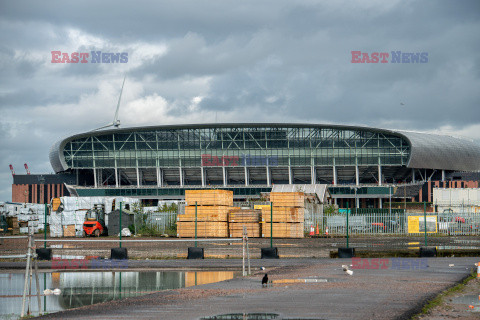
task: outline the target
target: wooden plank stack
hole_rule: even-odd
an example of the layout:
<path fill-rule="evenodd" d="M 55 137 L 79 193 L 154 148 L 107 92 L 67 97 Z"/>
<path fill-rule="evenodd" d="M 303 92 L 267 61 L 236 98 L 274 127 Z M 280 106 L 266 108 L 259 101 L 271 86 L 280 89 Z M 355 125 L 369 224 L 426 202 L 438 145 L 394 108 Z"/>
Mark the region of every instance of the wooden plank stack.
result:
<path fill-rule="evenodd" d="M 271 214 L 269 207 L 262 207 L 262 237 L 270 237 L 271 231 L 271 222 L 273 226 L 273 232 L 272 236 L 276 238 L 304 238 L 304 219 L 305 195 L 301 192 L 272 192 L 270 195 L 270 200 L 273 204 L 273 213 Z"/>
<path fill-rule="evenodd" d="M 228 211 L 233 205 L 233 192 L 225 190 L 185 190 L 185 202 L 186 200 L 185 214 L 177 216 L 177 236 L 180 238 L 191 238 L 195 237 L 195 202 L 197 205 L 197 237 L 228 237 Z"/>
<path fill-rule="evenodd" d="M 230 237 L 241 238 L 243 235 L 243 227 L 245 226 L 247 229 L 247 233 L 248 237 L 260 237 L 261 231 L 260 223 L 261 210 L 257 210 L 251 209 L 247 210 L 237 209 L 231 209 L 228 216 L 229 227 L 229 231 Z"/>

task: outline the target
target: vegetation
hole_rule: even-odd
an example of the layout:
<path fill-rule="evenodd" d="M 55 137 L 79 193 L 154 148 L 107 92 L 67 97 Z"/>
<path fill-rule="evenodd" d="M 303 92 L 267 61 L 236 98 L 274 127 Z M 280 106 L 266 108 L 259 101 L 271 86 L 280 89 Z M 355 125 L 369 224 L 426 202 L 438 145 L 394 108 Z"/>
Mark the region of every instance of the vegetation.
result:
<path fill-rule="evenodd" d="M 148 221 L 150 213 L 144 211 L 144 207 L 139 204 L 133 204 L 131 211 L 135 213 L 135 224 L 129 225 L 129 230 L 134 234 L 145 236 L 161 236 L 165 234 L 169 236 L 176 236 L 177 232 L 176 223 L 171 226 L 167 226 L 165 230 L 161 230 L 157 225 Z M 161 212 L 177 212 L 178 208 L 177 204 L 173 203 L 169 204 L 163 204 L 163 206 L 157 208 L 154 212 L 160 213 Z"/>

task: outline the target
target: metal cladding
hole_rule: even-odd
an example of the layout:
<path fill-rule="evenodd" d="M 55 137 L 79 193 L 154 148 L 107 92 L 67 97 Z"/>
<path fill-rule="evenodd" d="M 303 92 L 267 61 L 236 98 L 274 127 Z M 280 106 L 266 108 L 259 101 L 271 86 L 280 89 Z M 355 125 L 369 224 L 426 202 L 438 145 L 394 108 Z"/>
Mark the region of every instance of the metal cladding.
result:
<path fill-rule="evenodd" d="M 469 171 L 480 171 L 480 146 L 472 141 L 456 138 L 451 136 L 403 131 L 397 131 L 407 138 L 411 145 L 411 154 L 408 167 L 413 168 L 426 168 L 446 170 Z"/>
<path fill-rule="evenodd" d="M 417 168 L 465 171 L 480 171 L 480 146 L 472 141 L 441 135 L 356 126 L 308 124 L 266 123 L 242 123 L 238 124 L 206 124 L 174 125 L 113 129 L 87 132 L 69 137 L 54 144 L 50 151 L 50 162 L 56 173 L 72 169 L 112 167 L 113 158 L 119 159 L 119 151 L 123 152 L 126 164 L 118 167 L 133 167 L 141 152 L 153 152 L 152 160 L 144 161 L 145 166 L 188 167 L 213 166 L 317 166 L 346 166 L 365 165 L 400 166 L 404 168 Z M 171 153 L 164 159 L 162 153 L 163 149 Z M 121 147 L 123 150 L 113 147 L 123 140 Z M 202 153 L 214 149 L 216 154 Z M 234 136 L 243 133 L 243 140 Z M 90 159 L 94 153 L 98 162 Z M 249 154 L 248 150 L 259 150 Z M 159 157 L 155 165 L 154 157 Z M 138 168 L 144 165 L 136 164 Z"/>

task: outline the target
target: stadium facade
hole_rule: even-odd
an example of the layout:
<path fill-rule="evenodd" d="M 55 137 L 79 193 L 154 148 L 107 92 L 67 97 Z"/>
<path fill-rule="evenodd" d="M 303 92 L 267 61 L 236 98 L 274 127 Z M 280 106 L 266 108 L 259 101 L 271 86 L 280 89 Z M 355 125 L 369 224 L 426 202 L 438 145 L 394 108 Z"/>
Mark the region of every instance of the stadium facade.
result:
<path fill-rule="evenodd" d="M 257 196 L 262 192 L 269 192 L 273 184 L 329 184 L 330 193 L 337 199 L 353 198 L 378 199 L 391 197 L 393 192 L 396 198 L 409 198 L 412 187 L 420 182 L 434 179 L 443 180 L 451 172 L 480 172 L 480 146 L 471 141 L 449 136 L 355 126 L 310 124 L 260 123 L 241 123 L 237 124 L 203 124 L 158 126 L 115 129 L 82 133 L 61 140 L 51 147 L 50 162 L 56 174 L 70 174 L 75 182 L 66 186 L 72 195 L 87 196 L 131 196 L 149 199 L 183 198 L 184 189 L 201 188 L 223 188 L 233 190 L 236 198 Z"/>

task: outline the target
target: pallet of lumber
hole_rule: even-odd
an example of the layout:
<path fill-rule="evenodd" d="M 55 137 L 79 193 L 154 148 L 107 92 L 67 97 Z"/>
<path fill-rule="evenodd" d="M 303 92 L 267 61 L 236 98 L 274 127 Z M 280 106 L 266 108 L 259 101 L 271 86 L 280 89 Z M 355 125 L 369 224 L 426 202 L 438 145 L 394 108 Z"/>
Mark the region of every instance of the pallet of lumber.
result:
<path fill-rule="evenodd" d="M 273 223 L 273 232 L 272 237 L 277 238 L 304 238 L 304 223 Z M 270 237 L 271 223 L 262 223 L 262 237 L 266 238 Z"/>
<path fill-rule="evenodd" d="M 303 208 L 305 205 L 305 194 L 302 192 L 271 192 L 270 195 L 270 200 L 273 204 L 274 207 L 296 207 Z"/>
<path fill-rule="evenodd" d="M 223 238 L 228 237 L 228 222 L 203 222 L 197 222 L 197 237 L 202 238 L 220 237 Z M 195 222 L 189 221 L 177 221 L 177 237 L 182 238 L 195 238 Z"/>
<path fill-rule="evenodd" d="M 262 208 L 262 221 L 266 222 L 270 222 L 272 216 L 273 222 L 277 222 L 288 223 L 286 222 L 295 223 L 304 223 L 304 214 L 305 208 L 289 207 L 279 207 L 273 206 L 273 212 L 270 211 L 270 208 Z"/>
<path fill-rule="evenodd" d="M 75 237 L 76 234 L 75 225 L 65 225 L 67 226 L 63 226 L 63 236 L 66 237 Z"/>
<path fill-rule="evenodd" d="M 7 223 L 9 228 L 17 229 L 19 228 L 18 217 L 7 217 L 6 220 L 7 218 Z"/>
<path fill-rule="evenodd" d="M 228 217 L 228 221 L 231 223 L 258 223 L 260 220 L 261 214 L 261 210 L 249 209 L 232 209 L 234 210 L 229 210 Z"/>
<path fill-rule="evenodd" d="M 211 190 L 185 190 L 185 199 L 186 205 L 191 206 L 195 206 L 195 204 L 203 206 L 233 206 L 233 191 L 225 190 L 218 190 L 215 189 Z"/>
<path fill-rule="evenodd" d="M 245 226 L 247 230 L 247 236 L 250 237 L 260 237 L 261 233 L 261 230 L 260 223 L 256 222 L 256 223 L 251 222 L 249 223 L 229 223 L 229 231 L 230 237 L 237 238 L 241 238 L 243 235 L 243 227 Z"/>
<path fill-rule="evenodd" d="M 228 221 L 228 213 L 231 207 L 223 206 L 197 206 L 197 221 L 218 221 L 224 222 Z M 177 217 L 177 221 L 195 221 L 195 206 L 185 206 L 185 214 L 179 214 Z"/>

